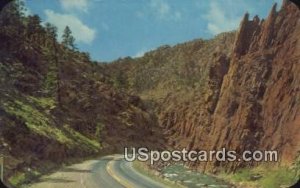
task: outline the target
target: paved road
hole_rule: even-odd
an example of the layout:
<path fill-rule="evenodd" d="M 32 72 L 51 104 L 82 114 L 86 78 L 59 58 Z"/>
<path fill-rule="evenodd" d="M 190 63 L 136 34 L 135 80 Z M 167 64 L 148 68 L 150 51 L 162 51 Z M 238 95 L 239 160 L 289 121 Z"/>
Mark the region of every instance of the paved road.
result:
<path fill-rule="evenodd" d="M 132 164 L 123 160 L 122 156 L 118 155 L 109 156 L 103 157 L 98 160 L 92 160 L 88 161 L 78 164 L 70 166 L 48 176 L 42 177 L 40 182 L 30 185 L 29 188 L 125 188 L 161 188 L 166 186 L 158 183 L 147 177 L 141 174 L 133 169 Z"/>

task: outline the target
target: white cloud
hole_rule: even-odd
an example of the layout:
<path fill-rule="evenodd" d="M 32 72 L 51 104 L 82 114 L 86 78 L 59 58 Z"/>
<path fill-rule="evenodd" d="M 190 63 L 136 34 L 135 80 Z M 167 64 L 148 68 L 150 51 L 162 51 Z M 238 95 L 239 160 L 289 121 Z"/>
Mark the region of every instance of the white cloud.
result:
<path fill-rule="evenodd" d="M 143 57 L 146 52 L 145 50 L 141 50 L 139 51 L 133 56 L 134 58 Z"/>
<path fill-rule="evenodd" d="M 80 11 L 87 12 L 88 8 L 88 0 L 60 0 L 61 5 L 65 10 L 70 11 L 75 10 Z"/>
<path fill-rule="evenodd" d="M 77 42 L 81 42 L 84 43 L 89 44 L 95 39 L 96 35 L 96 30 L 89 27 L 82 23 L 82 21 L 75 16 L 70 14 L 63 14 L 57 13 L 52 10 L 51 10 L 46 9 L 45 12 L 46 17 L 46 21 L 51 23 L 57 26 L 58 30 L 58 35 L 60 38 L 66 26 L 68 25 L 72 31 L 73 35 L 75 38 Z"/>
<path fill-rule="evenodd" d="M 154 13 L 159 19 L 164 20 L 172 20 L 177 21 L 181 19 L 181 13 L 178 11 L 176 11 L 172 10 L 172 9 L 168 3 L 163 0 L 151 0 L 150 4 L 150 8 L 152 9 Z"/>
<path fill-rule="evenodd" d="M 146 53 L 151 51 L 155 49 L 153 48 L 143 48 L 139 51 L 133 56 L 131 57 L 136 58 L 143 57 L 145 54 Z"/>
<path fill-rule="evenodd" d="M 221 5 L 214 1 L 211 1 L 208 13 L 205 16 L 204 14 L 204 19 L 206 19 L 208 21 L 207 28 L 210 33 L 214 35 L 218 34 L 222 32 L 229 31 L 233 30 L 237 28 L 240 22 L 241 18 L 241 16 L 235 15 L 227 11 L 228 12 L 225 12 Z"/>

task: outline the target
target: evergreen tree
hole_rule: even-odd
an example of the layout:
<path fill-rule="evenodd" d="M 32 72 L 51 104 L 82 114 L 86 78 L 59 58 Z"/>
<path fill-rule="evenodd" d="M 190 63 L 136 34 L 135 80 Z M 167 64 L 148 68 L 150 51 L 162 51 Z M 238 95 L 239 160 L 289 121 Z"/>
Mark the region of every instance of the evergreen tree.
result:
<path fill-rule="evenodd" d="M 58 105 L 61 105 L 61 82 L 60 84 L 61 76 L 61 63 L 59 62 L 57 44 L 57 39 L 56 41 L 57 35 L 57 27 L 52 24 L 48 22 L 45 24 L 45 28 L 46 34 L 51 43 L 53 43 L 49 46 L 47 47 L 51 49 L 50 52 L 52 52 L 52 59 L 55 64 L 56 70 L 56 99 L 58 103 Z"/>
<path fill-rule="evenodd" d="M 33 42 L 35 42 L 40 45 L 43 44 L 44 46 L 46 39 L 45 30 L 41 25 L 41 18 L 37 15 L 32 15 L 34 16 L 29 15 L 27 19 L 28 19 L 27 28 L 27 37 Z"/>
<path fill-rule="evenodd" d="M 57 36 L 57 27 L 52 24 L 48 22 L 45 24 L 45 26 L 46 34 L 52 39 L 56 40 Z"/>
<path fill-rule="evenodd" d="M 75 42 L 75 38 L 72 36 L 72 32 L 70 28 L 68 27 L 70 26 L 66 26 L 65 30 L 64 28 L 64 34 L 63 32 L 62 39 L 63 39 L 62 44 L 66 47 L 73 49 L 71 50 L 76 50 Z"/>
<path fill-rule="evenodd" d="M 41 24 L 41 20 L 39 16 L 38 15 L 34 15 L 32 16 L 28 16 L 28 26 L 27 24 L 28 29 L 26 30 L 28 30 L 28 34 L 29 36 L 33 34 L 40 33 L 41 33 L 43 29 L 42 28 L 40 24 Z"/>

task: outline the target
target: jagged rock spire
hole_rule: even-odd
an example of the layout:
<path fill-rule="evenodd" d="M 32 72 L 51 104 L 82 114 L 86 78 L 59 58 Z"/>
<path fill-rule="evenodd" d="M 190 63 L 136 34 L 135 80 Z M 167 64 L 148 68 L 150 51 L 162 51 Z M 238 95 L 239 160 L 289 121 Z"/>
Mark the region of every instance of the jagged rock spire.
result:
<path fill-rule="evenodd" d="M 273 3 L 275 4 L 273 5 L 268 17 L 268 20 L 270 17 L 274 17 L 277 13 L 276 9 L 277 7 L 277 3 Z"/>
<path fill-rule="evenodd" d="M 271 43 L 273 37 L 274 29 L 274 24 L 276 19 L 277 13 L 276 9 L 277 7 L 277 3 L 275 3 L 272 7 L 272 8 L 265 23 L 264 22 L 264 27 L 262 33 L 261 41 L 260 42 L 260 46 L 264 47 L 262 48 L 267 48 Z"/>
<path fill-rule="evenodd" d="M 255 15 L 253 19 L 253 20 L 255 23 L 259 23 L 260 21 L 260 19 L 258 15 Z"/>
<path fill-rule="evenodd" d="M 249 21 L 249 14 L 250 13 L 246 12 L 242 20 L 241 25 L 243 25 L 245 23 Z"/>

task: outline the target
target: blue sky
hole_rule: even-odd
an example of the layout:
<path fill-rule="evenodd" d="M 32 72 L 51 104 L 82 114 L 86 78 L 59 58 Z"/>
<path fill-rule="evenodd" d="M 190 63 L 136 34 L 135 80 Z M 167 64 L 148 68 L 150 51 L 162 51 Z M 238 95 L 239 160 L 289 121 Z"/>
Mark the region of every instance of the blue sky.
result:
<path fill-rule="evenodd" d="M 38 14 L 44 22 L 48 22 L 52 23 L 58 27 L 58 35 L 61 36 L 63 30 L 66 25 L 70 27 L 76 40 L 76 43 L 80 50 L 89 52 L 93 60 L 104 61 L 110 61 L 122 57 L 130 56 L 135 57 L 142 56 L 145 52 L 166 44 L 171 45 L 199 38 L 208 39 L 221 32 L 233 30 L 237 28 L 241 19 L 245 12 L 249 12 L 251 17 L 258 15 L 262 18 L 266 17 L 272 5 L 276 2 L 281 6 L 281 0 L 261 0 L 257 1 L 249 0 L 24 0 L 30 14 Z"/>

